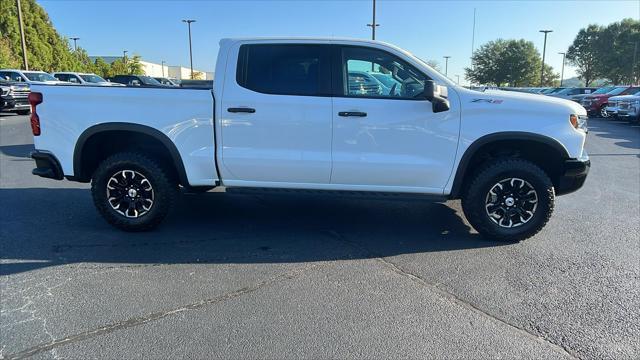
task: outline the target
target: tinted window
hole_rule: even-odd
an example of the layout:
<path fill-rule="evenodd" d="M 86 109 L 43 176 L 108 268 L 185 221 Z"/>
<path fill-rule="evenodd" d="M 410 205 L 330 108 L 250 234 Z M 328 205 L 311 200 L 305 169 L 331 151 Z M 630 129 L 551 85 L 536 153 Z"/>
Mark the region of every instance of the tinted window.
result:
<path fill-rule="evenodd" d="M 330 95 L 330 71 L 329 46 L 324 45 L 272 44 L 261 44 L 257 45 L 241 45 L 236 78 L 239 86 L 258 92 L 270 94 L 318 96 L 323 95 Z"/>
<path fill-rule="evenodd" d="M 54 77 L 59 80 L 62 81 L 68 81 L 69 77 L 69 75 L 67 74 L 55 74 Z"/>
<path fill-rule="evenodd" d="M 13 72 L 0 72 L 0 78 L 2 78 L 4 80 L 11 81 L 20 82 L 24 81 L 22 77 L 17 73 Z"/>
<path fill-rule="evenodd" d="M 383 97 L 405 99 L 422 99 L 421 95 L 424 90 L 425 80 L 428 80 L 427 76 L 408 63 L 389 53 L 375 49 L 359 47 L 344 47 L 342 51 L 343 85 L 342 95 L 361 97 Z"/>

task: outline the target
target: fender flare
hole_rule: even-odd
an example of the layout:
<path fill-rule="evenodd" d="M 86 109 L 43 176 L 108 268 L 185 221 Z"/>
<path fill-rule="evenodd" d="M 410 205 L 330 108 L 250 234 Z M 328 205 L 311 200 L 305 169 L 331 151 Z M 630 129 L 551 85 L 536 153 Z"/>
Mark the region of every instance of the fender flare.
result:
<path fill-rule="evenodd" d="M 506 131 L 485 135 L 475 140 L 465 151 L 457 167 L 453 184 L 449 197 L 453 199 L 458 198 L 460 194 L 462 185 L 464 182 L 467 169 L 473 156 L 484 146 L 493 142 L 499 141 L 510 140 L 534 141 L 552 147 L 561 154 L 565 159 L 569 159 L 570 155 L 564 146 L 558 141 L 550 137 L 536 133 L 512 131 Z"/>
<path fill-rule="evenodd" d="M 139 133 L 150 136 L 159 141 L 168 151 L 172 159 L 180 181 L 184 186 L 189 184 L 184 165 L 180 153 L 171 139 L 165 134 L 149 126 L 131 123 L 115 122 L 96 124 L 88 128 L 82 133 L 78 139 L 74 148 L 73 159 L 73 164 L 74 178 L 80 181 L 89 181 L 82 171 L 82 151 L 88 139 L 97 134 L 108 131 L 126 131 Z"/>

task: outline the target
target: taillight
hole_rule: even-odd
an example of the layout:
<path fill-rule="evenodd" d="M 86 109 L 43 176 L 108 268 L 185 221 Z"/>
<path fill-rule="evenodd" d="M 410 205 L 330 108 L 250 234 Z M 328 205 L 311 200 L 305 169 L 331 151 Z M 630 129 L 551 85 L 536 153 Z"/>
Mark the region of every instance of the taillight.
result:
<path fill-rule="evenodd" d="M 30 121 L 33 135 L 38 137 L 41 133 L 40 122 L 39 117 L 36 110 L 37 105 L 43 102 L 43 98 L 42 93 L 36 92 L 30 92 L 28 97 L 31 108 L 31 114 Z"/>

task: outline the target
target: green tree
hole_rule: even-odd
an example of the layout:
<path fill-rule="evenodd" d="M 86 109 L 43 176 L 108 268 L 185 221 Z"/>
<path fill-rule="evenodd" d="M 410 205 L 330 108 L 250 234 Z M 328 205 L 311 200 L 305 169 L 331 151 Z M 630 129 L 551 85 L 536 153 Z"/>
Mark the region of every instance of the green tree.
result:
<path fill-rule="evenodd" d="M 105 62 L 102 58 L 96 58 L 96 59 L 93 65 L 93 72 L 94 72 L 104 78 L 109 77 L 113 77 L 111 76 L 116 75 L 111 72 L 111 68 L 110 65 Z"/>
<path fill-rule="evenodd" d="M 567 51 L 566 57 L 570 65 L 577 67 L 577 73 L 586 86 L 590 86 L 591 82 L 601 76 L 602 67 L 600 61 L 601 50 L 600 45 L 603 28 L 597 25 L 591 25 L 580 30 L 572 44 Z"/>
<path fill-rule="evenodd" d="M 485 44 L 475 51 L 472 58 L 473 67 L 465 69 L 466 79 L 478 84 L 501 86 L 530 86 L 539 84 L 542 61 L 538 52 L 532 42 L 523 40 L 509 40 L 499 39 Z M 559 76 L 551 66 L 545 64 L 545 77 L 542 85 L 552 85 L 558 80 Z"/>
<path fill-rule="evenodd" d="M 141 59 L 142 58 L 138 55 L 134 55 L 131 59 L 127 59 L 127 73 L 131 75 L 143 75 L 144 73 L 142 64 L 140 63 Z"/>
<path fill-rule="evenodd" d="M 615 84 L 630 84 L 638 81 L 638 74 L 640 71 L 640 21 L 629 18 L 609 25 L 602 30 L 598 43 L 599 69 L 603 76 Z"/>
<path fill-rule="evenodd" d="M 73 69 L 82 69 L 82 65 L 70 50 L 68 40 L 57 33 L 44 9 L 33 0 L 21 0 L 27 50 L 27 56 L 30 68 L 38 70 L 51 71 Z M 3 59 L 15 57 L 21 60 L 21 48 L 16 5 L 15 0 L 0 0 L 0 33 L 2 37 L 2 42 L 7 45 L 10 53 L 15 54 L 11 57 L 1 55 Z M 18 66 L 22 68 L 22 60 Z"/>
<path fill-rule="evenodd" d="M 21 60 L 13 50 L 12 51 L 8 38 L 0 37 L 0 68 L 19 68 L 21 65 Z"/>

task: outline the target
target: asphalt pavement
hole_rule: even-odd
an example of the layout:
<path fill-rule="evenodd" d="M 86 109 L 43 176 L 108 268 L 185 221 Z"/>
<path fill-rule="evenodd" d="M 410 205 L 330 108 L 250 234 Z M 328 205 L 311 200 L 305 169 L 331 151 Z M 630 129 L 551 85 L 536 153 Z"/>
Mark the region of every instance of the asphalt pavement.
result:
<path fill-rule="evenodd" d="M 431 203 L 421 200 L 412 201 L 329 198 L 312 195 L 247 195 L 213 192 L 197 195 L 185 194 L 160 228 L 148 233 L 125 233 L 108 226 L 95 211 L 87 185 L 32 177 L 33 161 L 27 157 L 33 146 L 27 117 L 0 114 L 0 358 L 179 358 L 423 358 L 640 359 L 640 128 L 621 121 L 591 120 L 587 147 L 593 166 L 583 190 L 558 198 L 554 217 L 540 234 L 519 244 L 504 244 L 485 239 L 472 230 L 462 215 L 459 202 Z"/>

